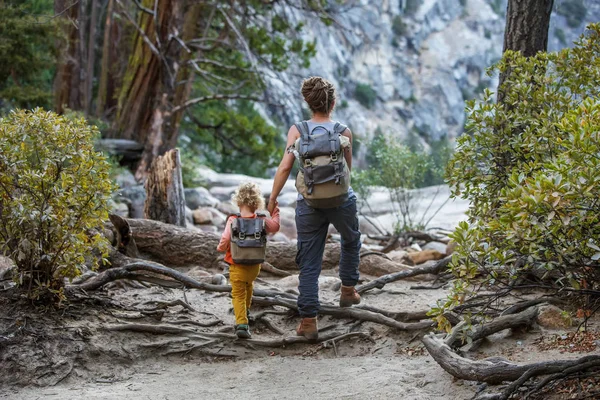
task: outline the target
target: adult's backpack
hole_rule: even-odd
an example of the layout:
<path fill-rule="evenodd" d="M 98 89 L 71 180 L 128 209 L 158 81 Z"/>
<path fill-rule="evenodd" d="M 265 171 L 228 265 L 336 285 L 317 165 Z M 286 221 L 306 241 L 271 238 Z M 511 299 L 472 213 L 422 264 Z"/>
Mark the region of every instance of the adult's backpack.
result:
<path fill-rule="evenodd" d="M 255 218 L 242 218 L 240 214 L 237 214 L 237 218 L 233 218 L 231 224 L 231 253 L 234 264 L 250 264 L 250 265 L 263 263 L 265 259 L 267 236 L 264 220 L 260 214 Z"/>
<path fill-rule="evenodd" d="M 337 122 L 331 131 L 322 126 L 316 126 L 310 133 L 307 121 L 295 124 L 301 135 L 290 150 L 296 157 L 299 163 L 299 170 L 296 180 L 296 188 L 303 197 L 308 205 L 314 208 L 331 208 L 341 206 L 348 198 L 348 192 L 350 184 L 350 172 L 344 156 L 344 149 L 350 145 L 349 139 L 341 134 L 348 128 Z"/>

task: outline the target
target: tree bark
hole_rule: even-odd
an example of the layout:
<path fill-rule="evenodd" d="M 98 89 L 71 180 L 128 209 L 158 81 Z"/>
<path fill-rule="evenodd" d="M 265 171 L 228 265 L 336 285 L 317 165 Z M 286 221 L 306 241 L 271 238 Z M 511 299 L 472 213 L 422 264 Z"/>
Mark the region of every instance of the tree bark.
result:
<path fill-rule="evenodd" d="M 156 5 L 156 16 L 146 12 L 140 12 L 137 22 L 137 32 L 134 38 L 132 50 L 120 95 L 116 125 L 121 138 L 135 140 L 144 145 L 144 151 L 135 176 L 140 180 L 146 176 L 154 158 L 173 148 L 177 142 L 178 130 L 183 110 L 173 113 L 171 109 L 184 102 L 189 94 L 191 79 L 190 71 L 185 61 L 189 54 L 189 49 L 183 47 L 182 43 L 194 36 L 195 32 L 198 7 L 186 7 L 186 1 L 166 0 L 157 0 Z M 144 0 L 140 3 L 147 9 L 154 10 L 155 0 Z"/>
<path fill-rule="evenodd" d="M 173 149 L 155 159 L 152 163 L 151 170 L 146 185 L 145 218 L 163 222 L 184 227 L 186 226 L 185 209 L 185 201 L 180 158 L 178 149 Z"/>
<path fill-rule="evenodd" d="M 87 54 L 87 64 L 85 78 L 84 105 L 84 110 L 87 115 L 91 115 L 92 103 L 93 82 L 94 76 L 96 31 L 98 19 L 98 7 L 97 0 L 91 0 L 91 14 L 89 22 L 89 30 Z"/>
<path fill-rule="evenodd" d="M 545 52 L 547 49 L 549 24 L 554 0 L 509 0 L 508 3 L 506 17 L 506 26 L 504 38 L 504 47 L 503 52 L 509 50 L 521 52 L 523 56 L 530 57 L 540 52 Z M 502 102 L 504 95 L 502 86 L 510 71 L 506 71 L 500 74 L 498 90 L 498 101 Z"/>
<path fill-rule="evenodd" d="M 82 47 L 78 28 L 82 6 L 81 1 L 74 5 L 74 0 L 55 0 L 54 5 L 55 14 L 60 14 L 61 25 L 64 37 L 59 44 L 60 54 L 54 81 L 54 107 L 56 112 L 63 113 L 66 107 L 73 110 L 79 110 L 82 108 L 81 87 L 82 82 L 80 69 L 82 62 Z"/>

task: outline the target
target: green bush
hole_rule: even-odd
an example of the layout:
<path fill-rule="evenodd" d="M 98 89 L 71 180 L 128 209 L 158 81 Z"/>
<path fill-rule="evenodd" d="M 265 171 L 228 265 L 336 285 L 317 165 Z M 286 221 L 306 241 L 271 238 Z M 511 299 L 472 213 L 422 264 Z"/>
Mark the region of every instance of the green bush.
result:
<path fill-rule="evenodd" d="M 574 48 L 528 58 L 508 51 L 496 69 L 510 72 L 501 89 L 505 94 L 503 103 L 495 103 L 491 92 L 487 89 L 482 102 L 468 101 L 467 134 L 459 138 L 457 151 L 449 167 L 449 179 L 455 196 L 461 196 L 472 202 L 468 214 L 470 224 L 462 223 L 453 236 L 458 245 L 451 268 L 457 277 L 455 290 L 446 302 L 439 304 L 435 311 L 439 317 L 443 311 L 456 305 L 473 291 L 473 277 L 484 271 L 484 289 L 487 284 L 509 288 L 526 276 L 536 276 L 547 287 L 566 292 L 582 294 L 581 289 L 600 290 L 600 171 L 600 86 L 600 25 L 592 25 Z"/>
<path fill-rule="evenodd" d="M 358 83 L 355 89 L 355 97 L 360 104 L 369 109 L 373 107 L 377 99 L 377 93 L 369 84 Z"/>
<path fill-rule="evenodd" d="M 17 283 L 26 290 L 31 299 L 61 299 L 64 279 L 78 276 L 84 264 L 97 266 L 99 262 L 98 250 L 103 257 L 107 254 L 109 244 L 100 233 L 91 234 L 91 230 L 100 227 L 108 217 L 108 204 L 113 187 L 109 177 L 109 166 L 104 156 L 93 149 L 94 138 L 99 133 L 82 119 L 72 120 L 41 109 L 30 111 L 15 111 L 0 120 L 0 235 L 3 245 L 0 251 L 15 261 L 18 272 L 16 276 Z"/>
<path fill-rule="evenodd" d="M 429 218 L 436 214 L 434 209 L 431 214 L 418 215 L 415 209 L 416 204 L 419 200 L 419 193 L 413 189 L 423 188 L 435 172 L 441 177 L 441 170 L 436 170 L 435 159 L 430 155 L 421 151 L 413 151 L 406 145 L 399 142 L 396 138 L 382 134 L 380 129 L 368 146 L 367 159 L 369 166 L 368 170 L 358 171 L 353 171 L 352 182 L 353 187 L 362 199 L 367 199 L 372 186 L 379 186 L 387 189 L 396 219 L 395 233 L 425 229 Z"/>
<path fill-rule="evenodd" d="M 585 18 L 587 14 L 587 10 L 583 0 L 565 0 L 560 3 L 556 9 L 557 13 L 565 17 L 568 25 L 572 28 L 577 28 L 583 23 Z"/>

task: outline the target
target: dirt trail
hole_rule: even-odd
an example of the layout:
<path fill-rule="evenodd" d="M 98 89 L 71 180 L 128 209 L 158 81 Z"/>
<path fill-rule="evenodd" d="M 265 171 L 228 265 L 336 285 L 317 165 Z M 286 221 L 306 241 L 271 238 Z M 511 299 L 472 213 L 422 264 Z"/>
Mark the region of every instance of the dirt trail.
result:
<path fill-rule="evenodd" d="M 452 378 L 427 357 L 405 358 L 388 356 L 380 357 L 306 358 L 277 356 L 263 359 L 208 364 L 200 362 L 191 362 L 179 364 L 160 362 L 141 366 L 136 364 L 136 371 L 114 383 L 85 382 L 81 386 L 64 384 L 55 387 L 22 389 L 18 392 L 11 391 L 0 394 L 0 398 L 20 400 L 32 399 L 165 399 L 297 399 L 301 398 L 324 399 L 388 399 L 395 398 L 416 399 L 466 399 L 471 397 L 474 390 L 471 384 L 453 383 Z"/>

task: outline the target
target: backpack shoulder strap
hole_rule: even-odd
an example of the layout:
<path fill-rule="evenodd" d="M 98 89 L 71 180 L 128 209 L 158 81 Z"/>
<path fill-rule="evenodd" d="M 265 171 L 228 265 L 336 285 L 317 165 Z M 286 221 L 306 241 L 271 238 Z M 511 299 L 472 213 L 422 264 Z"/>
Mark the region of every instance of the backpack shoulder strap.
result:
<path fill-rule="evenodd" d="M 300 145 L 301 149 L 299 149 L 301 154 L 299 155 L 304 156 L 308 154 L 309 136 L 309 129 L 307 121 L 304 121 L 300 122 L 295 124 L 295 125 L 298 130 L 299 131 L 301 136 Z"/>
<path fill-rule="evenodd" d="M 334 132 L 334 133 L 343 134 L 343 133 L 347 128 L 347 126 L 338 122 L 337 121 L 333 128 Z"/>

